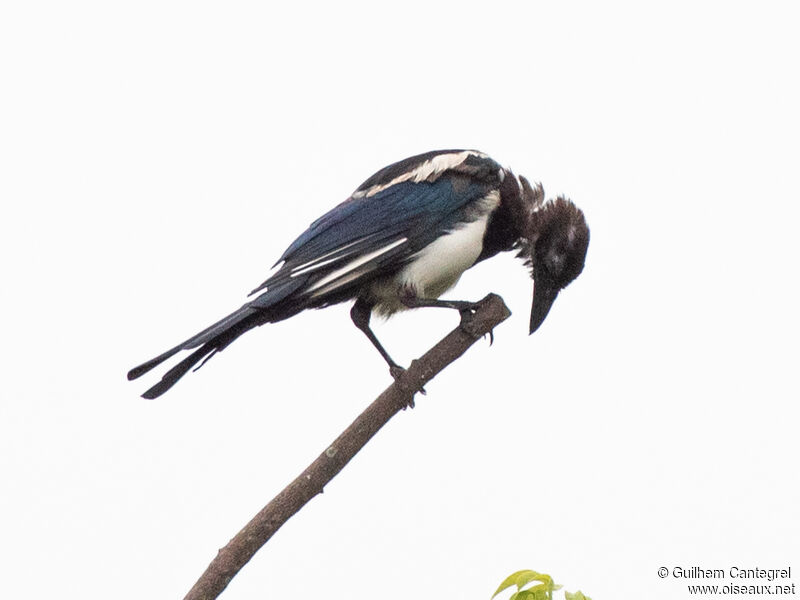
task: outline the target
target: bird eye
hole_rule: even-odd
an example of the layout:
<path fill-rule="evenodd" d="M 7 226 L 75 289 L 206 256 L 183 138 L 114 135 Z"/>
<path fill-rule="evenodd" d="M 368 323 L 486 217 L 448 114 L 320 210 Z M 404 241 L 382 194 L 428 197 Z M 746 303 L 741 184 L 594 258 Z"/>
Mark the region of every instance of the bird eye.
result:
<path fill-rule="evenodd" d="M 551 249 L 546 256 L 546 264 L 549 272 L 553 275 L 558 275 L 563 269 L 566 258 L 563 253 L 555 249 Z"/>

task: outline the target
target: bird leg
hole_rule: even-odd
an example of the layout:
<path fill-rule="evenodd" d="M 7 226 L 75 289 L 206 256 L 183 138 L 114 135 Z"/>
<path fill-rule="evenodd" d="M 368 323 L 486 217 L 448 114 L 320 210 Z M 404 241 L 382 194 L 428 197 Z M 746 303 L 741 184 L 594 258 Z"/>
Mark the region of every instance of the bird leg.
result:
<path fill-rule="evenodd" d="M 410 294 L 406 294 L 401 296 L 400 300 L 406 307 L 411 308 L 436 307 L 458 310 L 461 316 L 462 325 L 471 316 L 476 312 L 479 306 L 478 302 L 454 300 L 447 300 L 420 298 Z"/>
<path fill-rule="evenodd" d="M 400 300 L 406 307 L 411 308 L 436 307 L 454 309 L 459 311 L 461 318 L 461 326 L 466 332 L 470 332 L 468 325 L 470 319 L 475 313 L 479 306 L 478 302 L 454 300 L 445 300 L 420 298 L 410 293 L 401 296 Z M 490 340 L 490 346 L 493 342 L 493 331 L 488 333 Z"/>
<path fill-rule="evenodd" d="M 474 314 L 478 307 L 478 303 L 469 301 L 431 299 L 421 298 L 411 295 L 403 295 L 400 300 L 407 308 L 437 307 L 454 309 L 462 313 Z"/>
<path fill-rule="evenodd" d="M 396 382 L 406 370 L 394 361 L 379 341 L 369 326 L 370 319 L 373 306 L 363 299 L 358 298 L 350 311 L 350 315 L 353 322 L 367 337 L 388 364 L 391 375 Z M 408 403 L 408 407 L 413 408 L 416 406 L 412 395 Z M 423 387 L 418 390 L 422 395 L 426 395 L 426 391 Z"/>
<path fill-rule="evenodd" d="M 367 337 L 388 364 L 391 375 L 394 379 L 398 379 L 405 369 L 397 364 L 393 360 L 374 334 L 369 325 L 372 309 L 373 307 L 365 300 L 358 298 L 350 311 L 350 315 L 353 322 Z"/>

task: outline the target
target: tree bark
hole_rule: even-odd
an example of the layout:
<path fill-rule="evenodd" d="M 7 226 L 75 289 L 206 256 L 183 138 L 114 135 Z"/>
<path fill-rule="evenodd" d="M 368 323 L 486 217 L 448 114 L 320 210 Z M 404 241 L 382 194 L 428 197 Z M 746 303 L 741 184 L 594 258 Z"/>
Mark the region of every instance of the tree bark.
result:
<path fill-rule="evenodd" d="M 314 461 L 270 502 L 219 552 L 183 600 L 211 600 L 217 598 L 241 569 L 284 523 L 316 495 L 322 493 L 324 487 L 395 414 L 409 406 L 413 406 L 415 393 L 422 390 L 424 385 L 447 366 L 461 356 L 476 341 L 487 334 L 491 335 L 493 328 L 511 315 L 501 297 L 490 294 L 477 304 L 475 312 L 462 318 L 461 324 L 421 357 L 413 361 L 407 371 L 390 386 Z"/>

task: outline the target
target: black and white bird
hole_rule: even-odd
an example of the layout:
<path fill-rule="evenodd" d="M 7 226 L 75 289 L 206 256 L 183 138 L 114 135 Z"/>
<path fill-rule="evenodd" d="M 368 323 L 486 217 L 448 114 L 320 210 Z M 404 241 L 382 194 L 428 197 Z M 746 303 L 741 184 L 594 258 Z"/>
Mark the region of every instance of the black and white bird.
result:
<path fill-rule="evenodd" d="M 278 270 L 250 294 L 256 297 L 221 320 L 173 348 L 129 371 L 128 379 L 134 380 L 183 350 L 192 352 L 164 374 L 161 380 L 142 395 L 154 399 L 168 390 L 195 365 L 203 363 L 250 329 L 292 317 L 302 311 L 355 300 L 350 317 L 382 355 L 395 378 L 404 370 L 392 360 L 369 326 L 372 313 L 387 316 L 407 308 L 444 307 L 468 312 L 475 303 L 438 299 L 454 285 L 466 269 L 503 251 L 516 250 L 530 269 L 534 284 L 530 334 L 542 324 L 559 292 L 582 272 L 590 235 L 583 213 L 569 200 L 562 198 L 545 202 L 541 185 L 535 186 L 476 150 L 440 150 L 417 155 L 387 166 L 368 178 L 349 198 L 318 219 L 287 248 L 274 267 Z"/>

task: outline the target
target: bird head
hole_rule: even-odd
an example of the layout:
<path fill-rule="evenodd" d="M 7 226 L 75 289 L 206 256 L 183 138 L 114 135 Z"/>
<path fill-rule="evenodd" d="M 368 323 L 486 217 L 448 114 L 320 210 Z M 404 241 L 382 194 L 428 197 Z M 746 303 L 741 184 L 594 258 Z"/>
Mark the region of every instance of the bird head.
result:
<path fill-rule="evenodd" d="M 589 243 L 589 230 L 582 211 L 571 201 L 563 197 L 559 197 L 555 200 L 549 200 L 527 215 L 522 237 L 517 244 L 519 257 L 529 266 L 534 283 L 534 289 L 530 323 L 530 334 L 536 331 L 545 319 L 559 292 L 568 285 L 582 272 Z M 523 186 L 533 191 L 527 182 L 523 181 Z"/>

